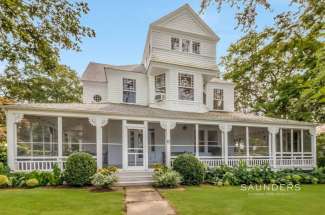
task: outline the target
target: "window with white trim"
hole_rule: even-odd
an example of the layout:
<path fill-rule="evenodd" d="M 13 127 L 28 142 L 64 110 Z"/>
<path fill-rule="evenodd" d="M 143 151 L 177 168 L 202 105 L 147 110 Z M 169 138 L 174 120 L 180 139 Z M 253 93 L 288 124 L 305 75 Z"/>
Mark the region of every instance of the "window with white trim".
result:
<path fill-rule="evenodd" d="M 166 76 L 164 72 L 163 74 L 157 75 L 155 77 L 155 99 L 158 100 L 164 100 L 165 98 L 166 88 L 165 84 L 166 86 Z"/>
<path fill-rule="evenodd" d="M 200 42 L 197 42 L 193 41 L 192 44 L 192 52 L 196 54 L 200 54 Z"/>
<path fill-rule="evenodd" d="M 194 101 L 194 76 L 190 74 L 179 73 L 178 76 L 178 94 L 179 100 L 185 100 Z"/>
<path fill-rule="evenodd" d="M 190 40 L 184 39 L 182 39 L 182 51 L 185 52 L 189 52 L 190 50 Z"/>
<path fill-rule="evenodd" d="M 126 103 L 136 103 L 136 80 L 134 79 L 123 78 L 123 102 Z"/>
<path fill-rule="evenodd" d="M 217 110 L 223 110 L 224 108 L 224 94 L 223 89 L 214 89 L 213 106 L 214 109 Z"/>
<path fill-rule="evenodd" d="M 179 49 L 180 43 L 179 45 L 180 41 L 179 38 L 173 37 L 171 39 L 171 50 L 179 50 Z"/>

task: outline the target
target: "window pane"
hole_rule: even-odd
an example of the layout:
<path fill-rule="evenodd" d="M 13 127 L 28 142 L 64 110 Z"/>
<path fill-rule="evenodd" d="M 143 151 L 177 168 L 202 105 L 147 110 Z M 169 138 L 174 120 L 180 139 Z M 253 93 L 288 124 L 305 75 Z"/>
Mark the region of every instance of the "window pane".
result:
<path fill-rule="evenodd" d="M 254 156 L 266 156 L 269 154 L 268 149 L 269 151 L 268 138 L 268 130 L 267 128 L 253 127 L 249 127 L 249 154 Z"/>
<path fill-rule="evenodd" d="M 229 156 L 246 156 L 246 127 L 237 126 L 233 126 L 231 131 L 228 134 L 228 150 Z"/>
<path fill-rule="evenodd" d="M 178 75 L 179 81 L 179 85 L 180 87 L 193 88 L 194 83 L 193 85 L 194 76 L 190 74 L 185 74 L 179 73 L 179 77 Z"/>
<path fill-rule="evenodd" d="M 172 37 L 171 40 L 171 49 L 174 50 L 179 50 L 179 38 Z"/>
<path fill-rule="evenodd" d="M 293 152 L 301 152 L 301 130 L 294 129 L 293 132 Z"/>
<path fill-rule="evenodd" d="M 291 129 L 282 129 L 283 143 L 283 152 L 291 152 Z"/>
<path fill-rule="evenodd" d="M 192 45 L 192 52 L 196 54 L 200 54 L 200 43 L 198 42 L 194 42 L 193 40 Z"/>
<path fill-rule="evenodd" d="M 136 80 L 132 79 L 123 78 L 123 90 L 126 91 L 136 91 Z"/>
<path fill-rule="evenodd" d="M 185 39 L 183 39 L 182 42 L 182 51 L 185 52 L 189 52 L 190 41 Z"/>
<path fill-rule="evenodd" d="M 136 103 L 136 93 L 134 92 L 128 91 L 124 91 L 123 94 L 123 102 L 128 103 Z"/>
<path fill-rule="evenodd" d="M 214 109 L 219 110 L 223 110 L 224 108 L 224 100 L 223 89 L 214 89 Z"/>
<path fill-rule="evenodd" d="M 179 88 L 179 99 L 182 100 L 189 100 L 193 101 L 194 99 L 194 89 L 188 88 Z"/>

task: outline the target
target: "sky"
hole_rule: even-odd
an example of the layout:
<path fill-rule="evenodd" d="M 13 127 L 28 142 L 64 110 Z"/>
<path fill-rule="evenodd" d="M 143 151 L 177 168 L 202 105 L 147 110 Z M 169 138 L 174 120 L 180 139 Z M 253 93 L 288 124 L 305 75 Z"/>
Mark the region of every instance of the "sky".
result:
<path fill-rule="evenodd" d="M 141 60 L 149 24 L 187 3 L 197 12 L 200 10 L 200 0 L 120 0 L 116 1 L 110 0 L 88 0 L 90 10 L 89 14 L 82 16 L 81 23 L 94 29 L 96 33 L 96 38 L 84 38 L 81 47 L 81 52 L 67 51 L 61 50 L 61 63 L 65 64 L 76 70 L 79 76 L 81 76 L 89 62 L 105 63 L 114 65 L 133 64 L 141 63 Z M 220 57 L 226 54 L 227 49 L 231 44 L 243 36 L 243 32 L 239 29 L 234 29 L 236 25 L 235 14 L 234 9 L 227 7 L 223 7 L 220 13 L 217 12 L 215 5 L 211 5 L 207 11 L 201 17 L 221 39 L 217 45 L 217 64 L 220 60 Z M 262 29 L 266 26 L 273 24 L 273 15 L 288 9 L 288 0 L 270 0 L 273 7 L 273 12 L 267 12 L 262 9 L 259 10 L 259 15 L 257 19 L 258 29 Z M 0 63 L 0 71 L 2 71 L 5 65 Z"/>

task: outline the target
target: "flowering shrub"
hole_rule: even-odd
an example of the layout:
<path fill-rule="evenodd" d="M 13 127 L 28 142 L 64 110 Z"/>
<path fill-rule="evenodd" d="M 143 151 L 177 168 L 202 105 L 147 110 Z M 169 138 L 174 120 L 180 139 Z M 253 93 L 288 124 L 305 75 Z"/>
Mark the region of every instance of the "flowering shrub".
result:
<path fill-rule="evenodd" d="M 39 186 L 39 181 L 35 178 L 31 178 L 33 179 L 28 179 L 26 182 L 26 186 L 29 188 L 33 188 Z"/>
<path fill-rule="evenodd" d="M 171 188 L 178 186 L 181 182 L 181 177 L 179 173 L 171 169 L 167 169 L 163 168 L 165 169 L 156 170 L 153 176 L 154 182 L 154 186 L 158 187 L 162 187 Z"/>
<path fill-rule="evenodd" d="M 95 173 L 91 178 L 91 184 L 96 187 L 99 188 L 111 188 L 112 185 L 117 181 L 117 177 L 113 175 L 109 174 Z"/>
<path fill-rule="evenodd" d="M 1 187 L 5 187 L 9 186 L 9 181 L 8 177 L 4 175 L 0 175 L 0 189 Z"/>
<path fill-rule="evenodd" d="M 97 170 L 97 173 L 100 173 L 104 175 L 110 175 L 116 173 L 118 169 L 116 169 L 118 168 L 114 166 L 111 166 L 103 168 Z"/>

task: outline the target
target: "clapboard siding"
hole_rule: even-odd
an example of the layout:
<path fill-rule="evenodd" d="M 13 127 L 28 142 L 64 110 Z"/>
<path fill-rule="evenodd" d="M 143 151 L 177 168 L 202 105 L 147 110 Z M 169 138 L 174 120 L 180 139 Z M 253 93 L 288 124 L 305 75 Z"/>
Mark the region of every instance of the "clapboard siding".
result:
<path fill-rule="evenodd" d="M 211 41 L 201 39 L 187 36 L 173 33 L 158 31 L 152 31 L 152 45 L 151 60 L 159 62 L 169 63 L 181 65 L 201 68 L 206 69 L 217 69 L 216 61 L 216 57 L 215 52 L 216 52 L 215 43 Z M 176 37 L 182 39 L 187 39 L 193 41 L 200 42 L 200 54 L 196 54 L 189 52 L 190 53 L 183 52 L 180 50 L 171 50 L 171 37 Z M 190 51 L 192 51 L 191 48 L 190 46 Z"/>
<path fill-rule="evenodd" d="M 93 97 L 95 96 L 93 95 L 99 95 L 102 97 L 102 101 L 105 102 L 107 102 L 107 83 L 105 82 L 99 82 L 83 81 L 83 103 L 94 103 Z"/>
<path fill-rule="evenodd" d="M 109 70 L 107 74 L 108 78 L 108 99 L 110 102 L 117 103 L 122 103 L 123 101 L 123 78 L 128 78 L 137 80 L 136 81 L 136 104 L 141 105 L 148 105 L 147 96 L 148 87 L 147 86 L 148 80 L 147 82 L 147 77 L 145 74 L 141 73 L 130 72 L 113 70 Z"/>

